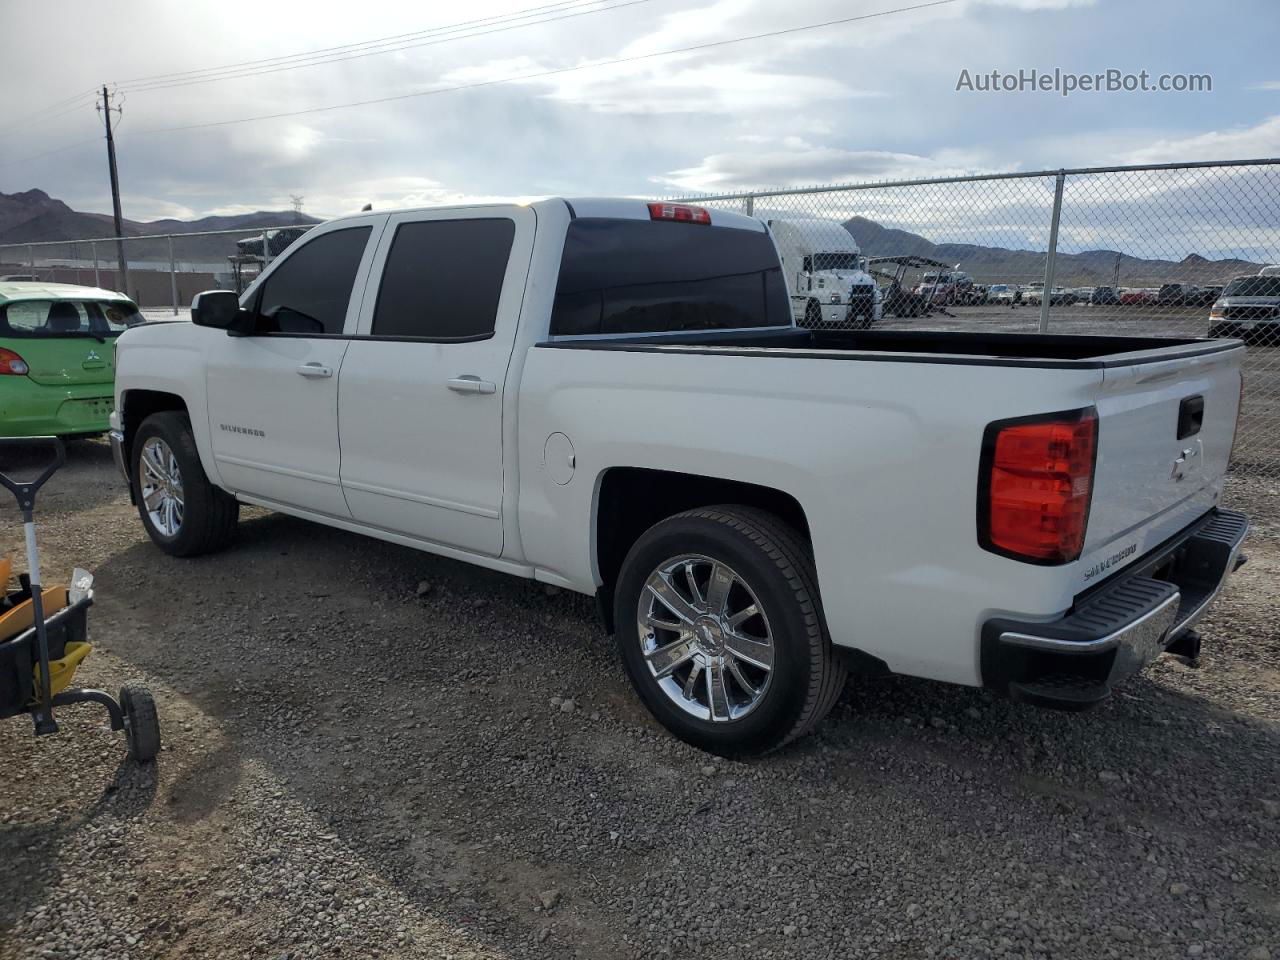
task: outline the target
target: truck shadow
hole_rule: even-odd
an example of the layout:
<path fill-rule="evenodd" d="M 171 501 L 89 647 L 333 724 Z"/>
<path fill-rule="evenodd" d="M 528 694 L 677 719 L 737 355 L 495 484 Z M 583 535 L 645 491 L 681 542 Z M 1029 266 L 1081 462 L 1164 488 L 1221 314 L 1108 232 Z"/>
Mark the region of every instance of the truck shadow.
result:
<path fill-rule="evenodd" d="M 194 562 L 173 561 L 143 542 L 121 550 L 99 568 L 98 632 L 111 635 L 112 651 L 191 699 L 224 731 L 227 752 L 185 761 L 216 779 L 230 756 L 258 761 L 372 870 L 418 909 L 516 955 L 552 920 L 533 912 L 539 891 L 556 889 L 574 908 L 555 914 L 556 939 L 606 958 L 634 954 L 629 916 L 649 910 L 645 883 L 691 849 L 709 861 L 700 869 L 730 873 L 734 856 L 784 857 L 790 878 L 809 878 L 810 916 L 842 910 L 850 889 L 829 880 L 834 851 L 884 851 L 885 837 L 895 837 L 897 856 L 917 859 L 942 875 L 968 876 L 990 838 L 1015 830 L 1020 861 L 1052 863 L 1094 902 L 1131 897 L 1124 873 L 1099 877 L 1086 858 L 1063 859 L 1064 831 L 1128 857 L 1117 823 L 1173 835 L 1189 859 L 1216 866 L 1227 852 L 1250 878 L 1272 868 L 1275 824 L 1262 805 L 1280 781 L 1280 732 L 1263 722 L 1181 689 L 1163 669 L 1136 679 L 1092 714 L 1055 714 L 993 699 L 981 691 L 904 678 L 854 679 L 818 734 L 768 758 L 746 764 L 717 760 L 671 739 L 637 705 L 588 600 L 421 553 L 274 514 L 246 518 L 236 547 Z M 997 912 L 1008 885 L 972 875 L 973 909 Z M 1240 888 L 1215 866 L 1200 880 L 1204 897 L 1240 897 Z M 173 811 L 172 818 L 215 818 L 236 786 L 230 782 L 197 811 Z M 731 930 L 753 923 L 751 896 L 720 906 Z M 752 896 L 786 896 L 781 877 L 762 873 Z M 727 837 L 722 852 L 703 843 L 708 834 Z M 737 835 L 743 823 L 765 825 L 747 837 Z"/>

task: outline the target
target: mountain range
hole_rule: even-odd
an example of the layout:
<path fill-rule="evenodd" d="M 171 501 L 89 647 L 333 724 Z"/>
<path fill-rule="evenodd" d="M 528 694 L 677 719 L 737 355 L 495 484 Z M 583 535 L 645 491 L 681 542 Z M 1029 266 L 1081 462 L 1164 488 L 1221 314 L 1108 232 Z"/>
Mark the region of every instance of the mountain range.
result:
<path fill-rule="evenodd" d="M 915 233 L 888 227 L 862 217 L 855 217 L 843 223 L 859 244 L 864 255 L 869 257 L 915 255 L 958 266 L 980 283 L 1011 282 L 1022 283 L 1044 278 L 1046 252 L 960 243 L 934 243 Z M 1193 252 L 1180 260 L 1134 257 L 1115 250 L 1100 249 L 1071 253 L 1058 252 L 1055 262 L 1055 286 L 1092 286 L 1113 284 L 1118 270 L 1119 286 L 1154 286 L 1167 281 L 1222 285 L 1236 276 L 1257 273 L 1262 264 L 1240 259 L 1211 260 Z"/>
<path fill-rule="evenodd" d="M 9 194 L 0 193 L 0 245 L 102 238 L 111 238 L 114 234 L 111 215 L 80 212 L 37 188 L 19 193 Z M 127 237 L 161 234 L 179 234 L 228 229 L 251 231 L 268 226 L 319 223 L 319 219 L 290 210 L 286 211 L 263 211 L 227 216 L 211 216 L 189 221 L 170 219 L 147 221 L 124 220 L 122 233 Z M 181 242 L 180 257 L 188 260 L 206 257 L 219 258 L 234 250 L 234 237 L 191 237 Z M 166 241 L 136 241 L 126 246 L 129 259 L 168 257 Z M 100 244 L 100 256 L 107 257 L 111 254 Z"/>
<path fill-rule="evenodd" d="M 918 234 L 886 226 L 861 216 L 843 222 L 866 256 L 917 255 L 960 266 L 978 282 L 1026 282 L 1044 277 L 1045 252 L 961 243 L 935 243 Z M 1090 250 L 1077 253 L 1059 253 L 1056 259 L 1055 284 L 1066 286 L 1112 284 L 1119 258 L 1119 285 L 1156 285 L 1167 280 L 1197 283 L 1224 283 L 1236 275 L 1255 274 L 1262 265 L 1241 259 L 1211 260 L 1192 252 L 1181 260 L 1133 257 L 1116 250 Z M 109 215 L 79 212 L 41 190 L 35 188 L 18 194 L 0 194 L 0 245 L 112 237 L 112 219 Z M 248 235 L 267 226 L 319 223 L 318 219 L 291 210 L 204 217 L 196 220 L 123 221 L 125 237 L 159 234 L 186 234 L 217 230 L 244 230 Z M 175 243 L 176 254 L 180 260 L 218 260 L 234 252 L 235 236 L 191 236 Z M 163 240 L 129 242 L 126 247 L 129 259 L 168 259 L 168 243 Z M 99 257 L 109 258 L 112 252 L 99 243 Z M 57 256 L 88 256 L 82 250 Z"/>

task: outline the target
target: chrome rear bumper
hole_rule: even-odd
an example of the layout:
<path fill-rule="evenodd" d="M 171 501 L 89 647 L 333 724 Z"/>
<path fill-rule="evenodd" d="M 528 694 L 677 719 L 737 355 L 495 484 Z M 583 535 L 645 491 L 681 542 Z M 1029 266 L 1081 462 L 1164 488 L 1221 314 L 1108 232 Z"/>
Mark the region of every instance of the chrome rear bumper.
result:
<path fill-rule="evenodd" d="M 1050 622 L 1026 622 L 998 617 L 984 625 L 982 644 L 983 684 L 1015 699 L 1063 709 L 1084 709 L 1106 699 L 1113 685 L 1135 673 L 1189 632 L 1220 592 L 1230 574 L 1243 562 L 1239 551 L 1249 529 L 1246 516 L 1231 511 L 1215 510 L 1099 587 L 1081 596 L 1068 614 Z"/>

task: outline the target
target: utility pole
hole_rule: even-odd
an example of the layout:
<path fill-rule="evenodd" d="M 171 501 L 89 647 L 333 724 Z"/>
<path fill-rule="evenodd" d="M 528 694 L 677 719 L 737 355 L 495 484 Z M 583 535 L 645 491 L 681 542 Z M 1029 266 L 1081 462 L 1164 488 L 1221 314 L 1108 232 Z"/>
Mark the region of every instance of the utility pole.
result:
<path fill-rule="evenodd" d="M 290 195 L 291 204 L 293 210 L 295 223 L 301 223 L 304 197 L 300 195 Z"/>
<path fill-rule="evenodd" d="M 118 176 L 118 172 L 112 128 L 110 94 L 105 83 L 102 89 L 102 103 L 96 107 L 104 118 L 113 209 L 114 229 L 116 240 L 120 290 L 128 296 L 128 270 L 123 241 L 122 215 Z M 120 116 L 121 109 L 117 106 L 114 111 Z"/>

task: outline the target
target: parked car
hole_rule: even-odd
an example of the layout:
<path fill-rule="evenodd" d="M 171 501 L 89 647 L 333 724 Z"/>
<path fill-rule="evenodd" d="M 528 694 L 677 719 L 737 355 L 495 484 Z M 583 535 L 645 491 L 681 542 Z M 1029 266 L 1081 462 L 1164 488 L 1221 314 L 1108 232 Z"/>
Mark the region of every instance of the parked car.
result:
<path fill-rule="evenodd" d="M 1051 306 L 1070 305 L 1075 304 L 1078 298 L 1074 292 L 1061 287 L 1053 287 L 1049 295 L 1049 302 Z M 1043 283 L 1024 292 L 1024 301 L 1031 305 L 1039 306 L 1043 302 L 1044 293 Z"/>
<path fill-rule="evenodd" d="M 1213 337 L 1239 337 L 1253 343 L 1270 344 L 1280 342 L 1280 270 L 1268 273 L 1265 268 L 1259 275 L 1238 277 L 1226 285 L 1219 300 L 1211 307 L 1209 335 Z"/>
<path fill-rule="evenodd" d="M 1242 346 L 1235 341 L 796 328 L 777 252 L 763 223 L 738 214 L 667 202 L 547 199 L 527 205 L 482 205 L 357 215 L 322 224 L 292 246 L 239 299 L 227 290 L 198 295 L 191 323 L 150 323 L 121 336 L 112 442 L 147 534 L 165 552 L 183 557 L 223 548 L 234 538 L 239 503 L 249 503 L 594 596 L 640 699 L 673 733 L 707 750 L 737 756 L 769 751 L 812 729 L 840 693 L 847 671 L 892 672 L 975 686 L 1030 703 L 1077 710 L 1103 700 L 1117 683 L 1166 649 L 1190 655 L 1199 640 L 1191 629 L 1232 569 L 1247 520 L 1218 507 L 1240 401 Z"/>
<path fill-rule="evenodd" d="M 1074 298 L 1074 303 L 1086 305 L 1092 303 L 1093 294 L 1096 288 L 1092 287 L 1079 287 L 1074 288 L 1070 291 Z"/>
<path fill-rule="evenodd" d="M 0 283 L 23 282 L 38 282 L 40 278 L 35 274 L 12 274 L 10 275 L 0 276 Z"/>
<path fill-rule="evenodd" d="M 0 436 L 13 437 L 106 433 L 112 405 L 115 339 L 128 328 L 143 321 L 137 307 L 122 294 L 100 289 L 53 283 L 0 283 Z"/>
<path fill-rule="evenodd" d="M 875 325 L 882 317 L 881 293 L 874 279 L 867 271 L 858 245 L 847 229 L 838 222 L 819 219 L 779 219 L 768 220 L 768 226 L 778 248 L 796 322 L 805 327 L 866 329 Z"/>
<path fill-rule="evenodd" d="M 987 297 L 989 302 L 1000 305 L 1013 306 L 1022 302 L 1022 290 L 1015 285 L 1005 284 L 993 284 L 988 288 Z"/>
<path fill-rule="evenodd" d="M 1120 303 L 1120 296 L 1115 287 L 1107 286 L 1099 286 L 1094 288 L 1088 302 L 1094 305 L 1114 305 Z"/>
<path fill-rule="evenodd" d="M 925 273 L 914 289 L 915 293 L 928 299 L 935 305 L 943 306 L 972 303 L 973 294 L 973 281 L 970 275 L 962 271 L 952 269 Z"/>
<path fill-rule="evenodd" d="M 1198 286 L 1188 283 L 1167 283 L 1160 287 L 1156 296 L 1156 303 L 1160 305 L 1178 306 L 1193 305 L 1198 301 L 1202 293 Z"/>
<path fill-rule="evenodd" d="M 1119 304 L 1129 306 L 1150 306 L 1155 304 L 1158 291 L 1147 288 L 1122 288 L 1119 295 Z"/>
<path fill-rule="evenodd" d="M 1198 306 L 1210 306 L 1218 300 L 1223 294 L 1224 285 L 1209 285 L 1199 287 L 1196 294 L 1188 304 Z"/>

